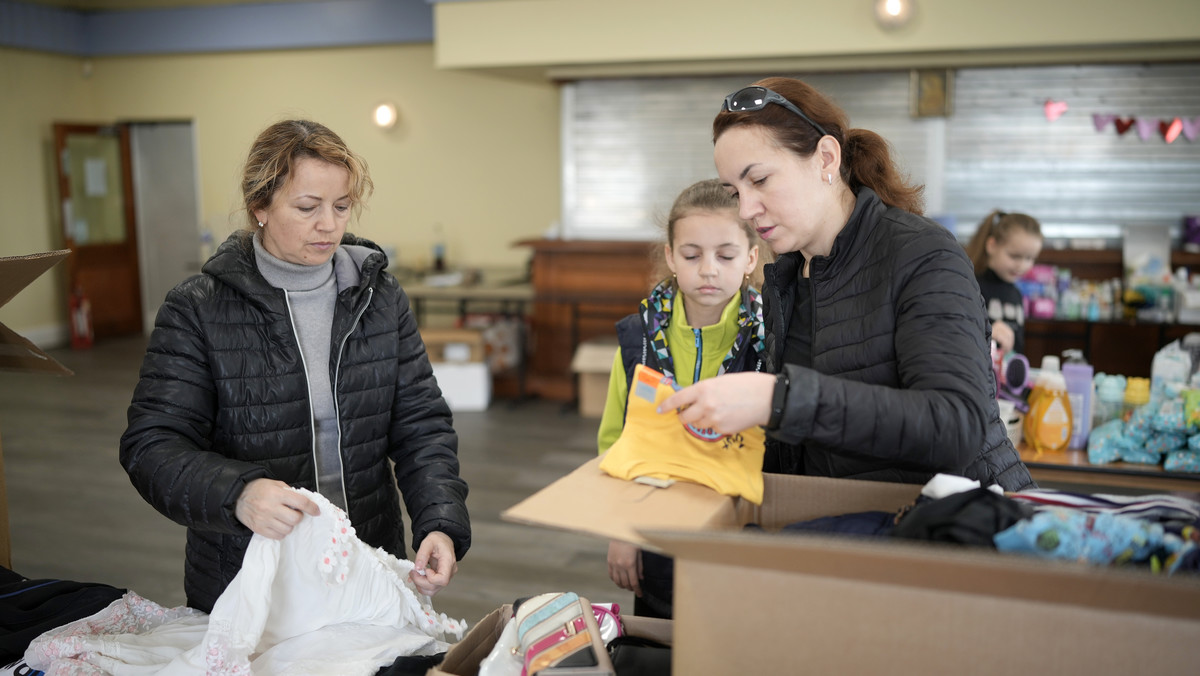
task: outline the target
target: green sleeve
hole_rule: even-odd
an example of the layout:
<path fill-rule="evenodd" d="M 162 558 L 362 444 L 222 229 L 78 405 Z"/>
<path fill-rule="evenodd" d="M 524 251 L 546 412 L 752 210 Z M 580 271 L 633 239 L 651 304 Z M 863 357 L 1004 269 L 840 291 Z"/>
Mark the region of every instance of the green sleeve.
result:
<path fill-rule="evenodd" d="M 598 451 L 601 455 L 608 450 L 619 437 L 623 429 L 628 387 L 627 379 L 621 357 L 621 352 L 618 347 L 615 354 L 611 371 L 607 397 L 598 432 Z"/>

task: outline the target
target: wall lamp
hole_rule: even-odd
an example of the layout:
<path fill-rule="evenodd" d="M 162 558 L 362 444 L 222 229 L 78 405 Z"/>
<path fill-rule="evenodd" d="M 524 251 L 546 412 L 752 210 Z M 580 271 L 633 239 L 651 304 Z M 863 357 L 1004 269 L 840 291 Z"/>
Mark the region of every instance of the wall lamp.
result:
<path fill-rule="evenodd" d="M 393 103 L 387 102 L 377 104 L 372 113 L 372 119 L 374 124 L 382 129 L 390 129 L 396 124 L 398 117 L 397 108 Z"/>
<path fill-rule="evenodd" d="M 915 0 L 876 0 L 874 8 L 876 21 L 885 29 L 895 29 L 901 27 L 909 22 L 915 12 Z"/>

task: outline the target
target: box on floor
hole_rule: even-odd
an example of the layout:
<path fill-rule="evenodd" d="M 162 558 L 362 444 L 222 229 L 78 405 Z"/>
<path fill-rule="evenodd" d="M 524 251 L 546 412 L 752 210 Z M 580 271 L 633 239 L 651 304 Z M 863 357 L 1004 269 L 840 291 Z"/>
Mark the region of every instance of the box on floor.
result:
<path fill-rule="evenodd" d="M 55 375 L 72 375 L 71 371 L 48 355 L 34 344 L 0 322 L 0 370 L 23 372 L 38 372 Z M 68 249 L 29 255 L 0 258 L 0 307 L 6 304 L 30 283 L 69 254 Z M 2 450 L 0 446 L 0 565 L 11 567 L 11 547 Z"/>
<path fill-rule="evenodd" d="M 1190 575 L 1157 576 L 1143 570 L 1107 568 L 941 544 L 814 535 L 780 535 L 742 530 L 751 522 L 768 529 L 819 517 L 874 510 L 896 511 L 917 499 L 921 486 L 798 476 L 765 475 L 765 497 L 762 506 L 721 496 L 704 487 L 678 482 L 664 490 L 613 478 L 600 471 L 598 457 L 502 514 L 506 520 L 631 541 L 676 557 L 673 674 L 787 673 L 802 668 L 806 673 L 887 674 L 972 673 L 1181 673 L 1195 671 L 1195 646 L 1200 644 L 1200 579 Z"/>
<path fill-rule="evenodd" d="M 580 416 L 588 418 L 598 418 L 602 417 L 608 394 L 608 388 L 614 356 L 618 346 L 614 340 L 594 339 L 583 342 L 577 347 L 572 359 L 571 370 L 578 375 L 578 403 Z"/>
<path fill-rule="evenodd" d="M 480 411 L 486 410 L 490 404 L 492 379 L 485 358 L 485 343 L 481 332 L 473 329 L 442 328 L 424 328 L 420 332 L 427 351 L 436 380 L 448 405 L 453 412 Z"/>
<path fill-rule="evenodd" d="M 427 676 L 476 676 L 481 663 L 491 652 L 505 626 L 513 617 L 512 604 L 505 604 L 476 623 L 462 640 L 450 647 L 441 665 L 427 672 Z M 624 634 L 644 638 L 670 645 L 672 635 L 672 622 L 668 620 L 627 616 L 623 620 Z"/>

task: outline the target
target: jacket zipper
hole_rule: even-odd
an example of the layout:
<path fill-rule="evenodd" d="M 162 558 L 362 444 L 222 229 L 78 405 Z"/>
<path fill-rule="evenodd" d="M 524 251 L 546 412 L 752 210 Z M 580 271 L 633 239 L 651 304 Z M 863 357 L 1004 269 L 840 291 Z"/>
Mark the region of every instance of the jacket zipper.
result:
<path fill-rule="evenodd" d="M 340 364 L 345 345 L 349 337 L 354 331 L 373 298 L 373 286 L 367 286 L 367 300 L 362 304 L 348 330 L 343 336 L 339 346 L 335 365 L 334 380 L 331 386 L 333 390 L 333 399 L 335 407 L 335 416 L 337 420 L 338 438 L 338 450 L 339 456 L 342 460 L 342 470 L 340 478 L 347 505 L 346 510 L 350 513 L 350 504 L 349 497 L 345 484 L 345 475 L 344 460 L 341 443 L 342 435 L 340 417 L 340 405 L 337 393 L 338 380 L 340 376 Z"/>
<path fill-rule="evenodd" d="M 696 356 L 696 360 L 692 384 L 698 383 L 700 379 L 702 360 L 702 344 L 701 329 L 693 328 L 695 340 Z"/>
<path fill-rule="evenodd" d="M 309 421 L 311 433 L 311 453 L 313 462 L 314 478 L 313 488 L 315 492 L 320 492 L 319 471 L 319 462 L 316 451 L 317 438 L 314 419 L 314 412 L 312 407 L 313 395 L 307 371 L 307 361 L 303 353 L 302 345 L 294 319 L 294 315 L 290 301 L 290 293 L 284 289 L 285 304 L 288 311 L 289 321 L 301 360 L 302 368 L 306 384 L 306 389 L 309 406 Z M 336 407 L 336 392 L 334 398 Z"/>

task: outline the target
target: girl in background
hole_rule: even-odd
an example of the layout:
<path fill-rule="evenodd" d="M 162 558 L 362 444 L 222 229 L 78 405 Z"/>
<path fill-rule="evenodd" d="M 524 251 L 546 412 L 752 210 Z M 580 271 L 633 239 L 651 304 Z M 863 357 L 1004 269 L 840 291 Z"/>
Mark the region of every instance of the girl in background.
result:
<path fill-rule="evenodd" d="M 971 258 L 992 326 L 992 338 L 1004 353 L 1024 354 L 1024 323 L 1025 317 L 1022 294 L 1014 282 L 1030 270 L 1043 245 L 1043 238 L 1039 222 L 1030 216 L 1020 213 L 1008 213 L 996 210 L 983 219 L 966 248 L 967 254 Z"/>
<path fill-rule="evenodd" d="M 645 364 L 683 385 L 731 372 L 760 370 L 763 333 L 761 297 L 753 282 L 760 277 L 758 238 L 751 224 L 737 217 L 737 203 L 716 180 L 705 180 L 686 188 L 676 199 L 667 219 L 663 259 L 668 272 L 641 303 L 639 312 L 626 317 L 616 324 L 619 347 L 612 367 L 607 399 L 598 435 L 599 453 L 605 453 L 619 437 L 624 426 L 630 382 L 637 364 Z M 640 550 L 636 545 L 615 540 L 610 543 L 608 565 L 611 579 L 620 587 L 635 593 L 634 615 L 670 618 L 672 614 L 673 562 L 670 558 Z"/>

